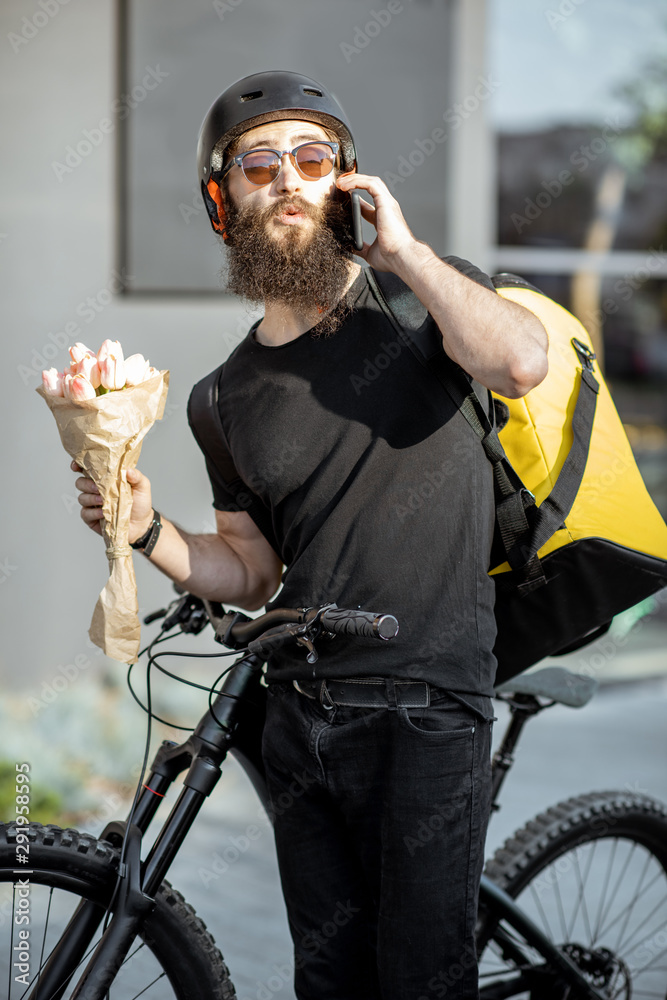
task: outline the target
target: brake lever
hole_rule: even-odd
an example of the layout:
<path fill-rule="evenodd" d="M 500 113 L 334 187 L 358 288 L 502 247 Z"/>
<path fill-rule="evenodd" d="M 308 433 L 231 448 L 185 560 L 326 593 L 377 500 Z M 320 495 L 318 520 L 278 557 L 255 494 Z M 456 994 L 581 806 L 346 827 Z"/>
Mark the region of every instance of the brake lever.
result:
<path fill-rule="evenodd" d="M 306 647 L 309 651 L 308 662 L 316 662 L 309 658 L 314 655 L 317 660 L 317 655 L 310 635 L 314 623 L 301 623 L 293 623 L 280 625 L 269 631 L 269 634 L 265 634 L 250 642 L 247 647 L 249 652 L 266 657 L 266 655 L 280 648 L 291 640 Z"/>
<path fill-rule="evenodd" d="M 150 624 L 158 619 L 162 618 L 168 614 L 168 608 L 163 608 L 153 612 L 149 614 L 143 618 L 143 623 L 146 625 Z"/>
<path fill-rule="evenodd" d="M 208 618 L 201 599 L 190 594 L 185 594 L 178 602 L 174 610 L 164 618 L 161 628 L 163 632 L 179 625 L 184 633 L 198 634 L 207 625 Z"/>
<path fill-rule="evenodd" d="M 308 663 L 313 664 L 318 661 L 319 657 L 312 640 L 306 636 L 300 636 L 296 638 L 296 644 L 304 647 L 308 650 L 308 654 L 306 658 Z"/>

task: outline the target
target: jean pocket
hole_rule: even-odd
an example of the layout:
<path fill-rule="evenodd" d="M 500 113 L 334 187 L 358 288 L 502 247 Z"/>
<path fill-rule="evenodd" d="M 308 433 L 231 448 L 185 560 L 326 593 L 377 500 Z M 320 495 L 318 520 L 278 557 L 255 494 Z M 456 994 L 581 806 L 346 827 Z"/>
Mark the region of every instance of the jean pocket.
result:
<path fill-rule="evenodd" d="M 416 735 L 424 737 L 430 741 L 445 742 L 461 740 L 472 735 L 475 731 L 476 720 L 473 715 L 458 705 L 454 706 L 449 704 L 435 707 L 410 709 L 402 708 L 397 709 L 398 718 L 402 728 Z"/>

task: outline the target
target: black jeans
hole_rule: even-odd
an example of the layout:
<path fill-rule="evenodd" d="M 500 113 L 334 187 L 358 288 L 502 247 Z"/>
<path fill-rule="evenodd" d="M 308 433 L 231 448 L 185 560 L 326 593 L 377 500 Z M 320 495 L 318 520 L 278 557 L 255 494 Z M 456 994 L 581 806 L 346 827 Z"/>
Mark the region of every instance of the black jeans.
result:
<path fill-rule="evenodd" d="M 271 798 L 281 879 L 295 951 L 295 991 L 300 1000 L 473 1000 L 478 996 L 474 930 L 490 795 L 491 701 L 484 697 L 468 698 L 474 709 L 465 707 L 443 693 L 429 709 L 327 707 L 298 693 L 290 683 L 270 685 L 263 748 Z"/>

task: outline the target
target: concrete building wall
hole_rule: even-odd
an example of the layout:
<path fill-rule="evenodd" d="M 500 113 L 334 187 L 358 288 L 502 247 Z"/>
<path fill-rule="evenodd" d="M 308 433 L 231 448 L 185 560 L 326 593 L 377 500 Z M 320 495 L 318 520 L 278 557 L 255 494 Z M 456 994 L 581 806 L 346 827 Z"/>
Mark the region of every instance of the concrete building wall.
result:
<path fill-rule="evenodd" d="M 244 307 L 225 299 L 145 300 L 110 296 L 114 286 L 114 136 L 110 133 L 72 172 L 57 178 L 50 164 L 64 160 L 66 148 L 109 115 L 114 95 L 114 6 L 111 0 L 54 0 L 41 6 L 28 0 L 5 0 L 0 9 L 2 148 L 0 199 L 0 266 L 4 368 L 2 465 L 2 517 L 0 521 L 0 676 L 4 688 L 34 689 L 80 657 L 103 662 L 89 646 L 87 627 L 98 594 L 108 572 L 101 540 L 80 523 L 74 480 L 51 413 L 35 392 L 42 367 L 65 365 L 67 345 L 79 339 L 96 348 L 107 336 L 147 355 L 157 366 L 172 370 L 166 417 L 147 438 L 139 466 L 153 482 L 155 506 L 195 532 L 213 523 L 209 485 L 201 458 L 187 426 L 185 408 L 191 384 L 222 361 L 248 324 Z M 167 579 L 136 558 L 141 608 L 162 607 L 172 596 Z"/>

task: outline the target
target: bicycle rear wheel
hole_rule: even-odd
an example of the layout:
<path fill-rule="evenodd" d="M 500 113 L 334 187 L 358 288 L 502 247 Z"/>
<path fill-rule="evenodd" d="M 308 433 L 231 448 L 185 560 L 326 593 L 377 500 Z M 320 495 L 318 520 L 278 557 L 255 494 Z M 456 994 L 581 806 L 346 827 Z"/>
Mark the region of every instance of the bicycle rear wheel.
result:
<path fill-rule="evenodd" d="M 2 824 L 0 830 L 0 993 L 7 987 L 7 1000 L 16 1000 L 30 995 L 51 952 L 81 899 L 91 900 L 106 908 L 116 883 L 119 854 L 109 843 L 72 829 L 64 830 L 54 826 Z M 203 997 L 219 1000 L 233 1000 L 235 993 L 222 957 L 206 927 L 182 896 L 164 881 L 157 895 L 155 908 L 146 921 L 110 989 L 110 1000 L 132 1000 L 140 996 L 148 1000 L 199 1000 Z M 19 829 L 28 833 L 30 839 L 28 864 L 17 864 L 16 833 Z M 27 892 L 17 893 L 18 880 L 27 881 Z M 72 991 L 68 988 L 62 996 L 67 999 Z M 28 936 L 18 934 L 28 930 Z"/>
<path fill-rule="evenodd" d="M 513 897 L 532 920 L 584 971 L 587 981 L 608 993 L 610 1000 L 667 1000 L 667 808 L 646 795 L 630 792 L 598 792 L 570 799 L 539 815 L 514 834 L 487 863 L 486 874 Z M 553 973 L 502 923 L 494 928 L 481 909 L 478 930 L 481 996 L 558 1000 L 566 995 Z M 532 966 L 523 976 L 516 970 Z"/>

